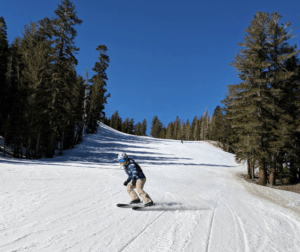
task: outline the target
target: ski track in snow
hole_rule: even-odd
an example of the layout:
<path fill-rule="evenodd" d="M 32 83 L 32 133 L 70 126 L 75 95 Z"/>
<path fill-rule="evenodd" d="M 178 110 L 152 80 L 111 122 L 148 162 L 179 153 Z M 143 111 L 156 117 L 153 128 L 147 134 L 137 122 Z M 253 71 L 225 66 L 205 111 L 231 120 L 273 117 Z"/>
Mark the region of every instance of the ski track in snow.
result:
<path fill-rule="evenodd" d="M 0 252 L 44 251 L 49 252 L 72 251 L 117 252 L 146 251 L 162 252 L 203 251 L 208 252 L 231 251 L 286 251 L 300 251 L 300 195 L 249 184 L 235 174 L 246 171 L 246 166 L 235 163 L 234 156 L 203 142 L 184 142 L 133 136 L 118 132 L 102 124 L 97 135 L 88 135 L 83 142 L 74 149 L 66 151 L 64 155 L 52 159 L 34 160 L 0 159 Z M 134 211 L 128 208 L 117 208 L 116 203 L 126 203 L 130 201 L 123 183 L 126 179 L 126 174 L 120 169 L 116 159 L 119 151 L 125 151 L 141 165 L 147 177 L 145 189 L 157 205 L 146 211 Z"/>

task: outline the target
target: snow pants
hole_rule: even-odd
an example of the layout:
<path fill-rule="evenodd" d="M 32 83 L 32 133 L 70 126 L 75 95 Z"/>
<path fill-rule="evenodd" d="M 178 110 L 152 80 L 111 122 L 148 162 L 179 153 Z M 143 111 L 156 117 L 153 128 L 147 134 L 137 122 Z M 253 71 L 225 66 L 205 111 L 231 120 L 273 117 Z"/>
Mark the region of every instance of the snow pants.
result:
<path fill-rule="evenodd" d="M 146 181 L 146 178 L 142 179 L 138 179 L 136 182 L 136 185 L 133 185 L 131 181 L 127 186 L 127 191 L 132 199 L 133 200 L 135 200 L 140 199 L 134 190 L 136 188 L 139 195 L 140 196 L 143 198 L 144 203 L 147 203 L 152 202 L 151 198 L 149 196 L 143 189 L 144 186 Z"/>

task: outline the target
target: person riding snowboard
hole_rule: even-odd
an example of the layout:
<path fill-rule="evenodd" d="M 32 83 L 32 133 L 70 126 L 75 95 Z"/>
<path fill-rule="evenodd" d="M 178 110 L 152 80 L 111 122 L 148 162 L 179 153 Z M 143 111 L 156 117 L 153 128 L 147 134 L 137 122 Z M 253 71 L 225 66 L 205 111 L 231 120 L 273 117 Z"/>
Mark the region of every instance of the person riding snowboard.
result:
<path fill-rule="evenodd" d="M 133 200 L 129 203 L 132 204 L 136 204 L 141 202 L 140 199 L 134 190 L 136 188 L 138 193 L 140 197 L 142 197 L 145 204 L 145 206 L 150 206 L 154 204 L 152 200 L 149 196 L 143 189 L 144 186 L 146 181 L 146 178 L 140 166 L 132 159 L 128 157 L 126 153 L 123 152 L 118 155 L 118 159 L 120 163 L 121 166 L 124 170 L 128 176 L 127 180 L 124 183 L 125 186 L 127 186 L 127 191 L 130 196 Z"/>

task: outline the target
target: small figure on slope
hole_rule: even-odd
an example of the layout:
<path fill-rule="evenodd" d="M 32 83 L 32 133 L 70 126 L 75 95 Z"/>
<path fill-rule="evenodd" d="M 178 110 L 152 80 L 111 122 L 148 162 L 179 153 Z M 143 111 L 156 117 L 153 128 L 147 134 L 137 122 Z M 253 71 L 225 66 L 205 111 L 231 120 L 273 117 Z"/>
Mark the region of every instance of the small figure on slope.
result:
<path fill-rule="evenodd" d="M 146 178 L 140 166 L 132 159 L 128 157 L 126 153 L 121 153 L 118 155 L 118 159 L 120 163 L 120 164 L 128 176 L 128 178 L 124 183 L 125 186 L 127 186 L 127 191 L 130 196 L 133 200 L 129 203 L 132 204 L 136 204 L 141 202 L 139 197 L 142 197 L 145 204 L 145 206 L 151 206 L 154 204 L 152 200 L 149 196 L 143 189 L 144 186 L 146 181 Z M 140 196 L 138 196 L 134 190 L 136 188 L 139 195 Z"/>

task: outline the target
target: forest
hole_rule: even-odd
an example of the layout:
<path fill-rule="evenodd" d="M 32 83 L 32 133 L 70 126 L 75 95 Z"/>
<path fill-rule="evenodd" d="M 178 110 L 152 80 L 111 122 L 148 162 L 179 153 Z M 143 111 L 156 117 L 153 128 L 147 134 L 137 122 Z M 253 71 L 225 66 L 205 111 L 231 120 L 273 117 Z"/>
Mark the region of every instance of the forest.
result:
<path fill-rule="evenodd" d="M 106 45 L 99 45 L 95 49 L 99 55 L 99 61 L 95 62 L 93 70 L 94 74 L 90 79 L 87 70 L 85 76 L 80 76 L 75 69 L 77 64 L 76 53 L 80 50 L 76 46 L 74 41 L 77 35 L 76 26 L 82 23 L 75 11 L 75 7 L 70 0 L 63 0 L 54 13 L 51 19 L 47 17 L 37 22 L 32 22 L 25 26 L 21 37 L 16 37 L 10 46 L 7 39 L 7 28 L 4 18 L 0 16 L 0 134 L 5 140 L 4 147 L 12 145 L 14 157 L 38 158 L 42 157 L 53 158 L 56 149 L 61 155 L 63 150 L 71 148 L 82 140 L 84 132 L 93 133 L 97 131 L 98 122 L 104 115 L 104 108 L 110 94 L 107 94 L 106 85 L 107 76 L 105 71 L 110 64 Z"/>
<path fill-rule="evenodd" d="M 123 121 L 117 110 L 110 118 L 106 117 L 104 110 L 110 95 L 107 91 L 107 76 L 106 71 L 110 62 L 106 45 L 99 45 L 95 49 L 99 57 L 93 68 L 94 75 L 90 78 L 87 69 L 85 76 L 78 75 L 75 68 L 77 64 L 76 54 L 79 50 L 74 42 L 77 35 L 76 26 L 82 23 L 75 11 L 75 7 L 71 1 L 63 0 L 55 11 L 52 18 L 46 17 L 42 20 L 25 25 L 22 35 L 9 44 L 7 37 L 7 29 L 4 17 L 0 17 L 0 133 L 5 142 L 4 146 L 13 146 L 13 156 L 17 158 L 52 158 L 57 150 L 61 156 L 65 149 L 72 148 L 83 140 L 83 134 L 93 134 L 97 132 L 100 121 L 117 130 L 130 134 L 146 136 L 147 128 L 146 119 L 135 124 L 134 119 L 127 118 Z M 300 182 L 300 121 L 299 50 L 296 45 L 291 45 L 290 41 L 294 36 L 290 22 L 281 23 L 282 18 L 277 12 L 269 13 L 257 11 L 246 30 L 243 42 L 238 43 L 240 49 L 231 65 L 238 73 L 240 83 L 228 85 L 228 91 L 222 101 L 223 107 L 217 106 L 211 116 L 207 110 L 200 116 L 195 116 L 192 121 L 183 121 L 178 117 L 165 127 L 157 116 L 153 116 L 150 135 L 155 138 L 191 141 L 215 140 L 225 151 L 235 153 L 237 162 L 246 161 L 248 169 L 247 174 L 249 179 L 255 179 L 255 168 L 259 169 L 259 185 L 275 184 L 276 179 L 287 179 L 289 183 Z"/>

